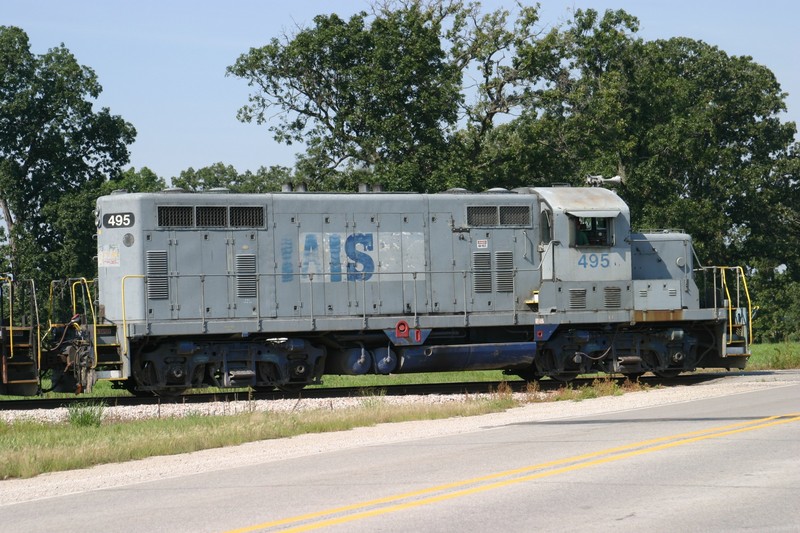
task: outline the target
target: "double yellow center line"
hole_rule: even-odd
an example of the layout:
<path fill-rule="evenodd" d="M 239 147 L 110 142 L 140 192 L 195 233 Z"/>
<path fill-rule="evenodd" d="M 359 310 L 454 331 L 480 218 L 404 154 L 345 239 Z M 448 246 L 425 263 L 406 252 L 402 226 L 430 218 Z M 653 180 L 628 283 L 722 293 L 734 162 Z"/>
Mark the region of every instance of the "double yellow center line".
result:
<path fill-rule="evenodd" d="M 282 532 L 300 532 L 326 527 L 431 504 L 551 476 L 702 441 L 770 427 L 793 422 L 800 421 L 800 413 L 772 416 L 718 427 L 651 439 L 589 453 L 495 473 L 418 490 L 263 523 L 229 531 L 225 533 L 243 533 L 280 527 Z M 293 524 L 299 525 L 286 529 L 282 528 Z"/>

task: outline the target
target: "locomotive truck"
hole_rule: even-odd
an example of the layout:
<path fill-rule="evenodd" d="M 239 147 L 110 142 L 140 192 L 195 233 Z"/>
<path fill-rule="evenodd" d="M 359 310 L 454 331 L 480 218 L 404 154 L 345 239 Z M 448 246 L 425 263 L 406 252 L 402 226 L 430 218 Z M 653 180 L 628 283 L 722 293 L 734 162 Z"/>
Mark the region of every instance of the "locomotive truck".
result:
<path fill-rule="evenodd" d="M 361 375 L 496 369 L 530 380 L 547 377 L 567 381 L 582 373 L 601 372 L 637 377 L 647 372 L 666 377 L 700 368 L 744 368 L 749 356 L 752 310 L 742 267 L 699 266 L 688 234 L 678 230 L 631 231 L 629 208 L 617 194 L 602 187 L 554 187 L 495 188 L 478 194 L 457 188 L 436 194 L 367 192 L 357 193 L 317 193 L 290 191 L 268 194 L 236 194 L 223 190 L 195 193 L 172 189 L 157 193 L 116 192 L 96 200 L 98 279 L 79 279 L 51 285 L 51 297 L 65 292 L 69 304 L 51 307 L 49 324 L 38 324 L 38 309 L 22 312 L 19 284 L 33 292 L 32 285 L 5 277 L 2 282 L 5 321 L 2 330 L 3 389 L 11 394 L 37 394 L 43 372 L 50 372 L 54 385 L 66 390 L 88 390 L 98 380 L 109 380 L 138 394 L 174 395 L 201 386 L 294 390 L 320 382 L 326 374 Z M 13 325 L 23 315 L 30 317 L 24 324 Z"/>

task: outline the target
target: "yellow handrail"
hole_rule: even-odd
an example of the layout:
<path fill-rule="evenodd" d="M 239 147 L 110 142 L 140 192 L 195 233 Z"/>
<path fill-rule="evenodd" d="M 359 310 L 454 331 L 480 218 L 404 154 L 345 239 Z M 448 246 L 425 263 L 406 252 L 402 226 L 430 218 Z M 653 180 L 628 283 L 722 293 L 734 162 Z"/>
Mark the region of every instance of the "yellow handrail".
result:
<path fill-rule="evenodd" d="M 84 287 L 89 299 L 89 308 L 91 312 L 92 324 L 92 345 L 94 358 L 93 359 L 92 369 L 96 368 L 98 363 L 97 340 L 97 320 L 91 290 L 89 285 L 90 283 L 87 279 L 82 277 L 80 278 L 75 278 L 71 286 L 71 299 L 73 316 L 77 314 L 77 305 L 76 288 L 80 285 Z"/>
<path fill-rule="evenodd" d="M 35 344 L 36 354 L 36 360 L 37 362 L 36 367 L 37 371 L 41 371 L 41 326 L 39 316 L 39 311 L 35 283 L 34 279 L 30 279 L 31 291 L 31 296 L 35 312 L 36 328 L 36 340 Z M 33 324 L 31 324 L 31 328 L 33 328 Z M 33 341 L 31 338 L 31 344 Z"/>
<path fill-rule="evenodd" d="M 12 289 L 13 278 L 9 276 L 0 277 L 0 282 L 8 284 L 9 289 L 8 293 L 9 303 L 9 326 L 8 324 L 9 337 L 10 355 L 9 360 L 14 359 L 14 346 L 13 323 L 14 325 L 13 316 L 13 287 Z"/>
<path fill-rule="evenodd" d="M 742 287 L 746 299 L 747 307 L 747 312 L 748 342 L 752 342 L 752 303 L 743 269 L 740 265 L 735 267 L 720 267 L 721 273 L 721 281 L 727 299 L 728 305 L 727 309 L 728 313 L 729 335 L 729 344 L 733 334 L 733 310 L 738 308 L 739 298 L 740 292 L 737 285 L 736 295 L 737 299 L 737 307 L 734 307 L 731 294 L 730 285 L 727 279 L 726 271 L 733 271 L 737 280 L 741 280 Z"/>

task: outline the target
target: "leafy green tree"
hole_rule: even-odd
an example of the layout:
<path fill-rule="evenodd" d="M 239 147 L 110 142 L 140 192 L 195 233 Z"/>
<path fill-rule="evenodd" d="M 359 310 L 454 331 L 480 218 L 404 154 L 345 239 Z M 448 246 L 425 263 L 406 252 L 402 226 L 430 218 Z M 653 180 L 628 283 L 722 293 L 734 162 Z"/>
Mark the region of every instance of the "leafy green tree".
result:
<path fill-rule="evenodd" d="M 445 146 L 444 126 L 454 123 L 457 115 L 459 72 L 448 65 L 439 43 L 440 30 L 417 6 L 407 10 L 390 12 L 367 25 L 367 13 L 359 13 L 346 21 L 334 14 L 315 16 L 314 27 L 300 31 L 292 38 L 282 42 L 275 38 L 267 45 L 244 54 L 229 69 L 229 73 L 247 80 L 257 90 L 239 113 L 240 120 L 265 123 L 273 106 L 284 111 L 270 127 L 278 140 L 288 143 L 305 141 L 308 147 L 307 155 L 324 174 L 345 165 L 375 167 L 383 164 L 413 159 L 423 147 L 434 150 Z"/>
<path fill-rule="evenodd" d="M 191 167 L 172 179 L 173 186 L 192 191 L 205 191 L 216 188 L 227 188 L 234 192 L 249 193 L 260 193 L 280 190 L 282 185 L 295 183 L 298 179 L 289 168 L 281 166 L 260 167 L 255 173 L 248 170 L 241 174 L 231 165 L 224 165 L 222 161 L 196 170 Z"/>
<path fill-rule="evenodd" d="M 133 166 L 118 175 L 103 183 L 100 194 L 105 195 L 109 194 L 115 190 L 125 190 L 129 192 L 157 192 L 166 188 L 166 181 L 147 167 L 143 167 L 137 171 Z"/>
<path fill-rule="evenodd" d="M 687 229 L 695 238 L 700 256 L 717 264 L 747 264 L 770 257 L 773 268 L 788 259 L 796 261 L 799 246 L 782 235 L 790 234 L 789 220 L 797 219 L 798 174 L 791 148 L 796 125 L 780 121 L 785 96 L 771 71 L 747 57 L 733 57 L 706 43 L 684 38 L 645 42 L 635 36 L 639 21 L 623 11 L 607 11 L 603 16 L 591 10 L 576 12 L 575 19 L 562 33 L 566 68 L 544 90 L 528 94 L 532 106 L 521 117 L 496 132 L 491 148 L 483 153 L 504 164 L 493 165 L 500 178 L 511 182 L 515 176 L 530 176 L 535 184 L 555 181 L 579 184 L 587 174 L 621 175 L 627 179 L 620 191 L 631 207 L 634 223 L 641 227 L 670 227 Z M 772 236 L 775 228 L 782 228 L 781 236 Z"/>
<path fill-rule="evenodd" d="M 219 162 L 210 166 L 201 168 L 197 170 L 191 167 L 186 170 L 182 171 L 178 177 L 173 177 L 172 182 L 173 186 L 191 191 L 196 191 L 207 190 L 215 188 L 230 188 L 236 184 L 239 179 L 239 175 L 237 171 L 232 165 L 226 165 Z"/>
<path fill-rule="evenodd" d="M 314 26 L 245 53 L 227 71 L 246 80 L 255 90 L 239 113 L 240 120 L 262 123 L 275 119 L 270 126 L 277 140 L 289 144 L 302 141 L 308 146 L 298 165 L 304 172 L 329 186 L 350 185 L 354 177 L 385 183 L 390 189 L 437 190 L 446 186 L 477 186 L 473 164 L 482 149 L 482 140 L 500 118 L 519 107 L 523 93 L 530 88 L 530 71 L 550 72 L 559 68 L 559 54 L 553 49 L 559 32 L 538 30 L 538 7 L 521 7 L 511 29 L 509 11 L 501 10 L 481 15 L 479 3 L 409 0 L 382 3 L 371 17 L 362 12 L 345 21 L 336 15 L 320 15 L 314 19 Z M 519 50 L 525 50 L 525 64 L 506 61 Z M 459 123 L 466 124 L 466 133 L 455 134 Z"/>
<path fill-rule="evenodd" d="M 66 249 L 65 234 L 70 213 L 76 215 L 75 225 L 84 213 L 91 213 L 93 203 L 70 203 L 67 199 L 97 191 L 108 176 L 114 176 L 129 159 L 127 145 L 134 141 L 135 131 L 131 125 L 105 108 L 95 111 L 91 101 L 102 92 L 96 76 L 90 68 L 79 65 L 74 56 L 62 45 L 38 56 L 31 53 L 27 35 L 20 28 L 0 26 L 0 211 L 8 231 L 4 255 L 8 268 L 17 276 L 34 278 L 40 281 L 79 273 L 69 253 L 55 253 Z M 92 220 L 85 228 L 89 244 L 95 225 Z"/>

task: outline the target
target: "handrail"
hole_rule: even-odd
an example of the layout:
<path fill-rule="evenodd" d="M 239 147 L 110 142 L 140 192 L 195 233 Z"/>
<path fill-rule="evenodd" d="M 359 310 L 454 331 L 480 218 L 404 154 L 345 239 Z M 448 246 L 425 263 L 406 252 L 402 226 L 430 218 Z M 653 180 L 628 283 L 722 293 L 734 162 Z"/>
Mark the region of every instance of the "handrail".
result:
<path fill-rule="evenodd" d="M 90 285 L 94 284 L 94 281 L 89 281 L 84 278 L 76 278 L 72 284 L 71 289 L 71 295 L 72 309 L 73 317 L 77 312 L 77 306 L 76 287 L 81 284 L 86 285 L 87 293 L 91 298 Z"/>
<path fill-rule="evenodd" d="M 413 308 L 409 310 L 415 327 L 419 327 L 420 307 L 420 295 L 418 287 L 425 287 L 430 276 L 444 275 L 451 276 L 456 275 L 459 279 L 453 286 L 453 291 L 462 292 L 460 299 L 463 305 L 454 307 L 452 313 L 461 314 L 466 321 L 475 310 L 470 309 L 469 288 L 474 272 L 470 270 L 432 270 L 412 271 L 377 271 L 372 273 L 375 281 L 386 276 L 404 283 L 408 282 L 414 287 L 409 296 Z M 331 273 L 294 272 L 290 275 L 295 278 L 305 278 L 303 285 L 307 282 L 311 291 L 303 290 L 304 295 L 301 300 L 308 304 L 296 318 L 310 319 L 312 331 L 318 318 L 317 297 L 315 285 Z M 133 279 L 143 279 L 146 287 L 149 276 L 142 274 L 130 274 L 122 277 L 120 289 L 122 330 L 126 340 L 121 342 L 121 353 L 128 356 L 130 350 L 129 329 L 132 320 L 128 313 L 128 309 L 131 292 L 129 281 Z M 493 268 L 487 271 L 495 275 L 500 272 L 510 275 L 512 288 L 509 292 L 509 307 L 502 310 L 511 314 L 516 324 L 520 310 L 516 308 L 521 294 L 517 294 L 521 277 L 524 273 L 535 274 L 541 272 L 541 262 L 530 269 L 516 269 L 510 270 Z M 196 278 L 200 288 L 199 298 L 205 302 L 207 286 L 212 279 L 231 279 L 237 277 L 234 273 L 216 274 L 191 274 L 155 276 L 161 278 Z M 367 287 L 370 283 L 364 273 L 358 272 L 354 281 L 361 305 L 356 315 L 366 324 L 372 316 L 367 308 Z M 280 272 L 256 274 L 258 295 L 263 294 L 264 283 L 271 283 L 287 274 Z M 202 325 L 209 319 L 203 311 L 204 305 L 199 307 L 199 314 L 184 317 L 187 321 L 198 320 Z M 261 314 L 261 298 L 257 297 L 257 321 L 266 317 Z M 134 322 L 147 321 L 147 316 L 133 318 Z M 537 279 L 530 282 L 535 284 Z"/>
<path fill-rule="evenodd" d="M 739 308 L 739 298 L 741 291 L 739 288 L 739 280 L 741 280 L 742 286 L 747 303 L 747 308 L 748 318 L 747 322 L 748 328 L 748 342 L 752 342 L 752 304 L 746 279 L 742 266 L 730 267 L 723 267 L 721 269 L 722 284 L 728 299 L 729 327 L 729 331 L 732 337 L 733 331 L 733 310 Z M 736 291 L 737 302 L 734 309 L 733 304 L 731 297 L 729 284 L 725 272 L 729 270 L 735 272 L 737 284 Z"/>
<path fill-rule="evenodd" d="M 27 279 L 31 287 L 31 291 L 30 295 L 33 307 L 33 316 L 31 317 L 30 346 L 35 348 L 36 369 L 41 368 L 41 345 L 39 341 L 41 333 L 41 325 L 39 319 L 39 314 L 38 303 L 36 297 L 36 291 L 34 279 Z M 10 353 L 9 360 L 14 359 L 15 352 L 14 335 L 14 279 L 10 274 L 5 276 L 0 276 L 0 284 L 5 284 L 8 286 L 9 312 L 9 322 L 8 326 L 9 338 L 9 349 Z M 35 333 L 34 330 L 34 319 L 35 321 Z M 34 334 L 36 342 L 34 344 Z"/>
<path fill-rule="evenodd" d="M 38 303 L 36 295 L 35 281 L 33 279 L 29 279 L 31 286 L 31 295 L 35 312 L 36 326 L 36 355 L 37 365 L 36 367 L 37 371 L 41 371 L 41 326 L 39 318 L 39 314 Z M 31 327 L 33 327 L 32 323 Z"/>
<path fill-rule="evenodd" d="M 14 325 L 13 316 L 13 306 L 14 308 L 13 299 L 13 276 L 6 276 L 0 277 L 0 282 L 8 284 L 9 289 L 8 293 L 9 301 L 9 337 L 10 355 L 9 360 L 14 359 L 14 340 L 13 329 Z"/>
<path fill-rule="evenodd" d="M 95 369 L 98 363 L 97 338 L 97 319 L 94 307 L 94 303 L 89 285 L 90 282 L 83 277 L 79 278 L 74 278 L 71 287 L 71 296 L 73 316 L 78 314 L 77 309 L 76 287 L 81 284 L 85 289 L 85 294 L 89 296 L 89 308 L 91 312 L 92 324 L 92 345 L 94 358 L 91 368 Z M 86 306 L 84 302 L 84 309 Z"/>
<path fill-rule="evenodd" d="M 711 271 L 713 278 L 712 285 L 714 289 L 713 298 L 713 307 L 717 309 L 725 309 L 727 313 L 728 331 L 728 344 L 730 344 L 733 336 L 734 318 L 734 310 L 741 308 L 743 303 L 741 299 L 743 294 L 745 299 L 747 315 L 746 319 L 747 331 L 742 334 L 746 334 L 748 343 L 752 342 L 752 302 L 743 267 L 739 266 L 708 266 L 695 269 L 704 272 Z M 732 272 L 736 280 L 736 287 L 732 289 L 727 273 Z M 722 303 L 717 301 L 717 289 L 721 290 L 721 295 L 724 299 Z M 736 302 L 732 301 L 735 295 Z"/>

